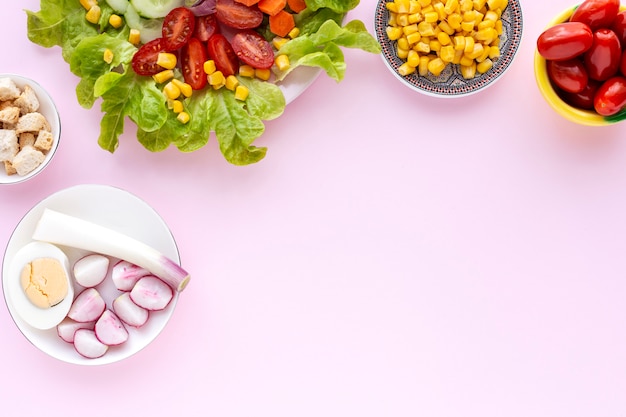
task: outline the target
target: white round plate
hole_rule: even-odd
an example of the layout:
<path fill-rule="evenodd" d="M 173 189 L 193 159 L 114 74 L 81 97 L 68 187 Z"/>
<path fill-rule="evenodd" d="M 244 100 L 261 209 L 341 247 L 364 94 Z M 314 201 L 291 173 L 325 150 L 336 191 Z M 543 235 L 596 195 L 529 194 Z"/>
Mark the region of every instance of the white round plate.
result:
<path fill-rule="evenodd" d="M 168 227 L 161 217 L 144 201 L 124 190 L 104 185 L 78 185 L 60 191 L 41 201 L 24 216 L 15 229 L 8 243 L 4 256 L 2 274 L 3 292 L 8 309 L 17 327 L 31 343 L 42 351 L 55 358 L 65 362 L 83 365 L 99 365 L 117 362 L 136 353 L 151 343 L 164 328 L 173 313 L 178 297 L 177 292 L 167 308 L 161 311 L 151 313 L 148 322 L 142 327 L 137 329 L 127 326 L 130 335 L 128 341 L 119 346 L 110 347 L 105 355 L 96 359 L 88 359 L 79 355 L 70 343 L 64 342 L 57 334 L 55 328 L 48 330 L 38 330 L 30 326 L 20 318 L 10 300 L 7 280 L 11 278 L 8 273 L 12 258 L 20 248 L 33 241 L 31 237 L 44 208 L 48 208 L 84 219 L 110 228 L 126 234 L 153 247 L 179 264 L 180 258 L 176 243 Z M 109 277 L 96 288 L 107 302 L 107 308 L 111 308 L 111 302 L 120 292 L 116 289 Z M 67 255 L 71 265 L 87 253 L 73 248 L 60 247 Z M 83 289 L 75 283 L 75 291 L 77 295 Z M 111 266 L 117 261 L 112 259 Z"/>
<path fill-rule="evenodd" d="M 321 74 L 321 69 L 317 67 L 300 66 L 292 71 L 283 81 L 277 84 L 285 96 L 286 104 L 290 103 L 306 90 L 317 78 Z"/>
<path fill-rule="evenodd" d="M 470 80 L 464 79 L 457 65 L 447 65 L 446 69 L 437 77 L 429 73 L 427 76 L 421 76 L 416 72 L 404 77 L 398 73 L 398 68 L 405 62 L 396 55 L 396 42 L 389 40 L 386 34 L 386 29 L 389 18 L 389 12 L 386 7 L 386 3 L 391 0 L 379 0 L 375 12 L 374 27 L 377 39 L 382 46 L 382 57 L 384 62 L 393 75 L 405 85 L 417 92 L 430 96 L 447 98 L 467 96 L 483 90 L 495 83 L 511 65 L 521 43 L 523 20 L 519 0 L 510 0 L 501 17 L 503 28 L 500 43 L 500 58 L 495 61 L 493 67 L 488 71 Z"/>

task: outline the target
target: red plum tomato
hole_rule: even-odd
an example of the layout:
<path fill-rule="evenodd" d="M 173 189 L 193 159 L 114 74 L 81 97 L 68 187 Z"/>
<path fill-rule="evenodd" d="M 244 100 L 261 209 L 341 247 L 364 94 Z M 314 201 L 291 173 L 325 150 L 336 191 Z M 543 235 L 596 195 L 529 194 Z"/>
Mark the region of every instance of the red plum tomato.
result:
<path fill-rule="evenodd" d="M 617 36 L 623 49 L 626 47 L 626 11 L 623 11 L 618 14 L 613 23 L 611 27 L 613 31 Z"/>
<path fill-rule="evenodd" d="M 571 59 L 585 52 L 592 46 L 593 40 L 593 33 L 588 25 L 578 22 L 564 22 L 551 27 L 545 30 L 539 37 L 537 41 L 537 49 L 540 55 L 547 60 L 566 60 Z"/>
<path fill-rule="evenodd" d="M 575 10 L 570 18 L 570 22 L 580 22 L 586 24 L 593 30 L 601 28 L 608 28 L 611 26 L 619 11 L 620 5 L 620 0 L 585 0 Z"/>
<path fill-rule="evenodd" d="M 158 54 L 165 51 L 165 44 L 163 38 L 157 38 L 141 46 L 133 56 L 131 63 L 133 70 L 139 75 L 151 76 L 156 74 L 163 70 L 161 66 L 157 64 Z"/>
<path fill-rule="evenodd" d="M 626 49 L 624 52 L 623 50 L 620 60 L 620 71 L 621 75 L 626 76 Z"/>
<path fill-rule="evenodd" d="M 564 91 L 559 91 L 559 96 L 568 104 L 572 106 L 580 109 L 589 110 L 594 110 L 594 100 L 595 94 L 601 83 L 597 81 L 590 79 L 587 84 L 582 91 L 576 93 L 572 93 Z"/>
<path fill-rule="evenodd" d="M 274 64 L 274 53 L 272 48 L 268 41 L 255 31 L 251 30 L 244 30 L 235 34 L 231 40 L 232 47 L 239 59 L 245 63 L 255 68 L 268 69 Z"/>
<path fill-rule="evenodd" d="M 165 17 L 162 26 L 162 36 L 164 40 L 166 51 L 173 51 L 181 48 L 186 44 L 194 33 L 195 23 L 195 16 L 188 8 L 184 7 L 173 8 Z"/>
<path fill-rule="evenodd" d="M 618 72 L 621 58 L 621 47 L 618 39 L 614 32 L 609 29 L 601 28 L 594 32 L 592 45 L 589 50 L 585 52 L 584 59 L 585 64 L 589 77 L 596 80 L 603 81 L 613 76 Z"/>
<path fill-rule="evenodd" d="M 234 0 L 216 0 L 216 10 L 215 15 L 218 21 L 229 27 L 237 29 L 252 29 L 257 27 L 263 22 L 264 14 L 255 6 L 247 6 Z"/>
<path fill-rule="evenodd" d="M 594 108 L 596 112 L 602 116 L 611 116 L 621 111 L 626 104 L 626 78 L 622 76 L 615 76 L 605 81 L 598 89 L 594 98 Z"/>
<path fill-rule="evenodd" d="M 559 88 L 567 92 L 576 93 L 580 92 L 584 89 L 588 82 L 588 77 L 587 72 L 583 63 L 580 59 L 570 59 L 572 60 L 560 61 L 547 61 L 547 70 L 550 80 Z"/>
<path fill-rule="evenodd" d="M 219 33 L 212 35 L 207 44 L 209 58 L 214 60 L 217 70 L 221 71 L 225 77 L 236 74 L 239 69 L 239 61 L 234 51 L 232 46 L 228 40 L 224 35 Z"/>
<path fill-rule="evenodd" d="M 214 34 L 220 32 L 218 23 L 214 13 L 209 15 L 201 16 L 196 17 L 195 30 L 194 36 L 198 39 L 203 42 L 207 42 L 210 37 Z"/>
<path fill-rule="evenodd" d="M 181 55 L 181 66 L 183 75 L 185 82 L 191 86 L 195 90 L 200 90 L 206 86 L 207 82 L 207 77 L 204 71 L 204 63 L 208 59 L 205 45 L 201 41 L 196 38 L 191 38 L 186 45 L 182 48 Z"/>

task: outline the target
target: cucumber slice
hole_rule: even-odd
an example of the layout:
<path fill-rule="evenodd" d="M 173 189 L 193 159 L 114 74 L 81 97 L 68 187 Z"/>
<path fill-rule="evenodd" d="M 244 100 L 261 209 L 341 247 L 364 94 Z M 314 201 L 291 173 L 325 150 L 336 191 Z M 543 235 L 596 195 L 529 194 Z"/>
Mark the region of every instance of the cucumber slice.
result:
<path fill-rule="evenodd" d="M 116 13 L 120 14 L 124 14 L 126 11 L 129 4 L 129 0 L 106 0 L 106 1 L 109 5 Z"/>
<path fill-rule="evenodd" d="M 173 9 L 185 5 L 185 0 L 130 0 L 130 2 L 141 17 L 148 18 L 163 18 Z"/>
<path fill-rule="evenodd" d="M 163 19 L 146 19 L 141 17 L 135 9 L 132 4 L 129 4 L 125 13 L 124 16 L 126 23 L 131 29 L 137 29 L 140 33 L 140 41 L 144 44 L 156 38 L 162 37 L 162 29 Z"/>

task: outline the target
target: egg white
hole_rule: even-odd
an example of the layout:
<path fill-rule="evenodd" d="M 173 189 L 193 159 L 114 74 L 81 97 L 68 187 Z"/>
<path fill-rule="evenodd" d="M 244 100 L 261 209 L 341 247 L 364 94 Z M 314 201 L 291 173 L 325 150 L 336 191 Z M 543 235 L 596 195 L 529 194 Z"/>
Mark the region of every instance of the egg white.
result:
<path fill-rule="evenodd" d="M 61 322 L 66 316 L 70 308 L 74 298 L 74 289 L 70 273 L 69 260 L 63 251 L 56 246 L 48 243 L 40 242 L 32 242 L 21 248 L 15 255 L 10 263 L 7 293 L 7 301 L 12 305 L 20 319 L 35 329 L 45 330 L 53 328 Z M 20 278 L 23 267 L 28 263 L 38 258 L 52 258 L 58 260 L 63 267 L 68 281 L 68 293 L 62 301 L 54 306 L 46 309 L 42 309 L 32 304 L 26 295 L 21 286 Z"/>

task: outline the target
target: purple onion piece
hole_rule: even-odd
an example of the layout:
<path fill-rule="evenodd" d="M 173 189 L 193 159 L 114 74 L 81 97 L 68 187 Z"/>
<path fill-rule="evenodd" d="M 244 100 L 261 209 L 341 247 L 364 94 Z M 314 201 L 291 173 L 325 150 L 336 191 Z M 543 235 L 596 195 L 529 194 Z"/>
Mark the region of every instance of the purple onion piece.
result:
<path fill-rule="evenodd" d="M 195 16 L 203 16 L 215 13 L 217 0 L 199 0 L 189 7 Z"/>

